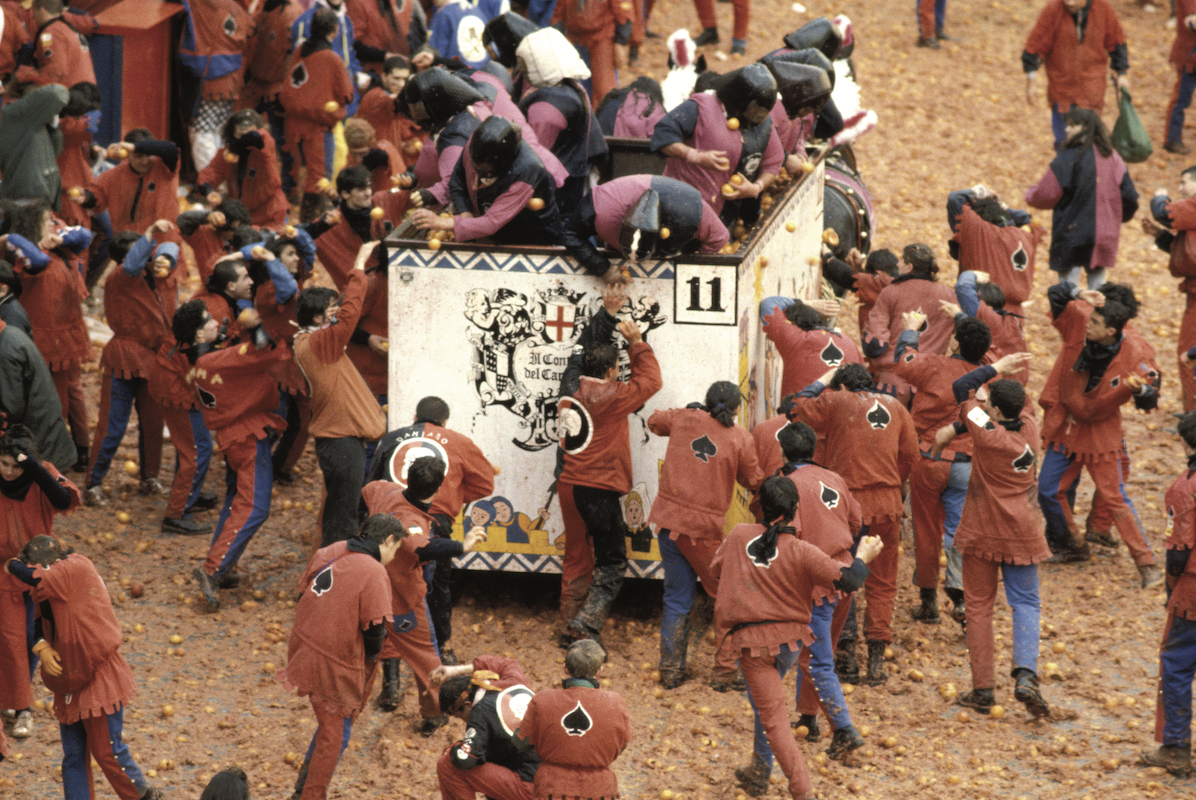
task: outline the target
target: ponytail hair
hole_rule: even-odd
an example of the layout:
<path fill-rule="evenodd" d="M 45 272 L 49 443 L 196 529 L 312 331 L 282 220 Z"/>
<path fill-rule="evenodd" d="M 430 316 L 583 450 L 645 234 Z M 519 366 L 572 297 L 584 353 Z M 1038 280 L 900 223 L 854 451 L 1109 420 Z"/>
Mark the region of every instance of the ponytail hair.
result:
<path fill-rule="evenodd" d="M 796 486 L 788 478 L 777 475 L 766 479 L 760 489 L 759 496 L 764 520 L 770 524 L 758 541 L 753 553 L 749 550 L 755 564 L 766 567 L 775 555 L 780 534 L 796 534 L 795 529 L 791 524 L 798 506 L 798 494 Z"/>
<path fill-rule="evenodd" d="M 735 423 L 735 415 L 740 405 L 741 395 L 737 385 L 728 381 L 719 381 L 711 385 L 706 394 L 705 406 L 711 416 L 725 427 L 732 427 Z"/>

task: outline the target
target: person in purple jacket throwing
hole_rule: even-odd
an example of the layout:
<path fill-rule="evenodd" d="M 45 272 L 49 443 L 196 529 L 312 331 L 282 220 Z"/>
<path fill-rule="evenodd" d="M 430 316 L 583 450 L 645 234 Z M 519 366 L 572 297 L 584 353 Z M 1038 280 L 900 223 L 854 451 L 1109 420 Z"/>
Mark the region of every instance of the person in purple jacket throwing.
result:
<path fill-rule="evenodd" d="M 564 243 L 564 232 L 557 206 L 555 182 L 536 154 L 522 139 L 519 128 L 506 119 L 493 115 L 481 123 L 470 138 L 450 180 L 451 203 L 455 212 L 452 217 L 444 218 L 427 209 L 418 209 L 411 218 L 419 229 L 450 230 L 459 242 L 486 239 L 495 244 L 518 245 L 550 245 Z"/>
<path fill-rule="evenodd" d="M 651 142 L 651 149 L 668 157 L 663 174 L 694 186 L 725 222 L 740 217 L 740 201 L 755 199 L 777 178 L 785 156 L 769 115 L 777 97 L 777 84 L 766 66 L 756 63 L 733 71 L 722 77 L 713 93 L 695 94 L 665 115 L 656 126 Z"/>

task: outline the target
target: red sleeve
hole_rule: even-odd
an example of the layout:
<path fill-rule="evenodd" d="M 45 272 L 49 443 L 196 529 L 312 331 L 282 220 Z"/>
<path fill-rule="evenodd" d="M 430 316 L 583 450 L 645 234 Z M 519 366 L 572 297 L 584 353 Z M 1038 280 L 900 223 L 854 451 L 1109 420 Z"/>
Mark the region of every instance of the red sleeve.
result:
<path fill-rule="evenodd" d="M 622 392 L 612 407 L 612 414 L 621 415 L 630 414 L 641 406 L 663 386 L 659 365 L 650 346 L 644 342 L 632 343 L 629 347 L 631 378 L 626 385 L 626 391 Z"/>
<path fill-rule="evenodd" d="M 1052 324 L 1059 332 L 1065 344 L 1074 345 L 1083 341 L 1086 335 L 1086 326 L 1093 307 L 1081 300 L 1073 300 L 1058 317 L 1054 319 Z"/>
<path fill-rule="evenodd" d="M 197 184 L 201 185 L 206 183 L 216 190 L 226 180 L 236 162 L 229 163 L 225 158 L 227 147 L 221 147 L 206 167 L 197 176 Z M 271 146 L 267 142 L 267 147 Z"/>
<path fill-rule="evenodd" d="M 463 461 L 462 488 L 462 495 L 465 502 L 471 502 L 491 495 L 494 490 L 494 468 L 478 446 L 471 441 L 467 440 L 461 443 L 466 456 Z"/>
<path fill-rule="evenodd" d="M 649 429 L 653 434 L 666 437 L 670 435 L 672 419 L 677 410 L 670 410 L 660 409 L 653 412 L 650 416 L 647 423 Z"/>
<path fill-rule="evenodd" d="M 498 681 L 516 683 L 527 685 L 528 681 L 520 665 L 516 660 L 499 656 L 478 656 L 472 662 L 474 671 L 488 670 L 499 675 Z"/>
<path fill-rule="evenodd" d="M 1110 4 L 1104 4 L 1103 13 L 1105 25 L 1105 31 L 1104 48 L 1105 52 L 1111 52 L 1119 45 L 1127 43 L 1127 39 L 1114 10 Z M 1183 17 L 1179 17 L 1176 24 L 1183 24 Z"/>
<path fill-rule="evenodd" d="M 875 339 L 882 344 L 890 345 L 890 321 L 891 317 L 890 298 L 885 297 L 885 292 L 882 290 L 867 317 L 865 334 L 864 339 Z"/>
<path fill-rule="evenodd" d="M 919 456 L 917 435 L 912 418 L 904 407 L 898 406 L 900 410 L 901 426 L 899 445 L 899 470 L 903 482 L 909 476 L 913 461 Z"/>
<path fill-rule="evenodd" d="M 546 149 L 551 149 L 561 132 L 567 128 L 567 122 L 559 110 L 550 103 L 545 101 L 532 103 L 528 109 L 527 116 L 528 122 L 534 130 L 539 141 Z"/>
<path fill-rule="evenodd" d="M 920 387 L 934 377 L 936 370 L 934 360 L 921 355 L 919 351 L 911 347 L 907 347 L 900 358 L 893 365 L 894 372 L 904 380 L 916 387 Z"/>
<path fill-rule="evenodd" d="M 1024 48 L 1029 53 L 1044 57 L 1052 50 L 1054 43 L 1056 22 L 1060 3 L 1050 3 L 1044 8 L 1030 33 Z"/>
<path fill-rule="evenodd" d="M 1042 209 L 1053 209 L 1062 197 L 1063 193 L 1053 170 L 1048 168 L 1045 174 L 1035 186 L 1028 190 L 1025 196 L 1025 202 L 1032 207 Z"/>
<path fill-rule="evenodd" d="M 737 481 L 741 486 L 750 491 L 754 491 L 759 488 L 765 477 L 762 471 L 754 443 L 750 434 L 740 429 L 742 434 L 738 462 Z"/>

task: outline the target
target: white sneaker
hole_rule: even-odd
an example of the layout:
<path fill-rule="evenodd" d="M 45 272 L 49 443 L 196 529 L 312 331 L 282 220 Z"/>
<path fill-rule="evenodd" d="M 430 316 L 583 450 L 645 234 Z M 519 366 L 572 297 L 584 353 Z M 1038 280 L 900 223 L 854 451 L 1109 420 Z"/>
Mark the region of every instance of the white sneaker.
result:
<path fill-rule="evenodd" d="M 16 711 L 12 709 L 2 709 L 0 712 L 4 718 L 10 719 L 14 719 L 16 716 Z"/>
<path fill-rule="evenodd" d="M 19 739 L 27 738 L 31 735 L 33 728 L 33 718 L 30 711 L 22 711 L 16 716 L 16 721 L 12 729 L 12 737 Z"/>

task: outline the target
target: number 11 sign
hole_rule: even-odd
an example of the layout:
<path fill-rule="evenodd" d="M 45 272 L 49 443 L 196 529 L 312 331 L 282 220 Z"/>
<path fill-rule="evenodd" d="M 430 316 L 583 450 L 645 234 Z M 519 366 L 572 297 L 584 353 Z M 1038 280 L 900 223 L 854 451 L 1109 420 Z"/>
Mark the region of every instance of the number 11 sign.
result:
<path fill-rule="evenodd" d="M 676 323 L 727 326 L 737 325 L 737 266 L 728 265 L 675 264 L 675 281 L 674 290 Z"/>

